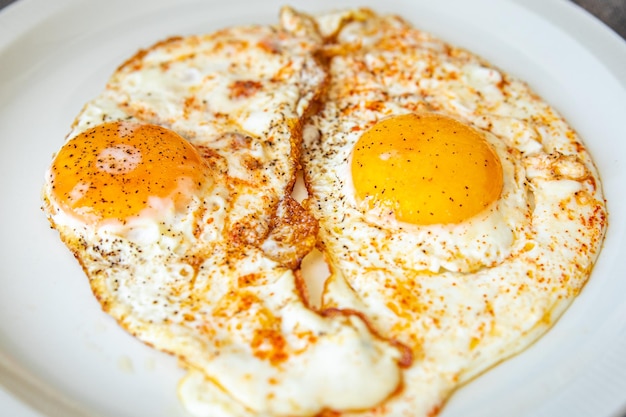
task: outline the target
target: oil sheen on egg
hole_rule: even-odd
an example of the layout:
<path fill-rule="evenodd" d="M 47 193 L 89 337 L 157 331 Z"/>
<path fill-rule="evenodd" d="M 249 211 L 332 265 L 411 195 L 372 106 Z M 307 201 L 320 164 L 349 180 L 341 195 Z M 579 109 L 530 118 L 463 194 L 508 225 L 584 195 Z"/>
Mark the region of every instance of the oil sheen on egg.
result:
<path fill-rule="evenodd" d="M 413 363 L 402 371 L 403 387 L 380 407 L 340 415 L 409 417 L 435 416 L 457 387 L 532 343 L 554 323 L 585 285 L 598 254 L 607 223 L 607 214 L 597 170 L 579 137 L 558 113 L 522 82 L 506 74 L 476 56 L 414 28 L 398 16 L 380 16 L 365 8 L 317 16 L 317 26 L 326 40 L 325 55 L 329 63 L 329 84 L 319 111 L 304 129 L 303 172 L 310 198 L 305 202 L 320 224 L 320 246 L 332 270 L 324 290 L 321 309 L 348 308 L 362 313 L 381 337 L 399 342 L 411 349 Z"/>
<path fill-rule="evenodd" d="M 325 73 L 313 54 L 322 44 L 311 20 L 304 20 L 291 9 L 283 9 L 280 26 L 233 27 L 210 34 L 168 39 L 138 53 L 115 71 L 103 92 L 87 104 L 77 117 L 65 144 L 56 154 L 47 173 L 43 194 L 45 213 L 63 241 L 79 260 L 103 309 L 142 342 L 176 356 L 190 375 L 180 383 L 179 395 L 186 408 L 195 415 L 314 416 L 326 410 L 360 410 L 377 406 L 391 396 L 401 384 L 400 366 L 407 360 L 397 344 L 379 337 L 360 314 L 335 309 L 332 314 L 320 314 L 308 308 L 302 283 L 293 269 L 316 242 L 317 222 L 289 195 L 295 180 L 303 119 L 324 83 Z"/>

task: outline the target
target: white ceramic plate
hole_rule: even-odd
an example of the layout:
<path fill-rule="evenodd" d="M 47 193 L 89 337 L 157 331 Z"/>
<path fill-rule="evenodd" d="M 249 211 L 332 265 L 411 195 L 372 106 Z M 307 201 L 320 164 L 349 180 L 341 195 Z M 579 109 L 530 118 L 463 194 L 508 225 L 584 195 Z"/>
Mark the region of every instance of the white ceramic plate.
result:
<path fill-rule="evenodd" d="M 0 240 L 0 386 L 0 416 L 185 417 L 175 393 L 180 373 L 173 358 L 149 349 L 125 333 L 100 310 L 79 267 L 48 225 L 39 208 L 44 171 L 82 104 L 98 93 L 115 67 L 140 48 L 171 35 L 210 31 L 225 25 L 274 22 L 280 5 L 288 1 L 220 0 L 63 1 L 23 0 L 0 12 Z M 555 327 L 531 348 L 460 389 L 446 407 L 440 417 L 538 416 L 603 417 L 626 414 L 626 43 L 597 21 L 565 0 L 394 1 L 390 2 L 326 0 L 318 1 L 295 0 L 290 3 L 309 12 L 343 6 L 369 5 L 380 11 L 399 12 L 415 25 L 478 53 L 505 70 L 524 79 L 548 101 L 557 107 L 584 138 L 600 169 L 610 212 L 610 224 L 605 246 L 588 285 Z"/>

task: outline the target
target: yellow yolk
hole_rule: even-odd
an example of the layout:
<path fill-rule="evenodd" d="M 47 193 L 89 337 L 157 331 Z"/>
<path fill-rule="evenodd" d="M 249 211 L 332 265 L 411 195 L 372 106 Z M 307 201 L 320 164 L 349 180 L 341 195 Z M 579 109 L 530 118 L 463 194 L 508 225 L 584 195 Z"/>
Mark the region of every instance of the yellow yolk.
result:
<path fill-rule="evenodd" d="M 476 215 L 498 199 L 502 189 L 503 179 L 501 162 L 493 149 L 480 132 L 454 119 L 439 114 L 407 114 L 381 120 L 363 134 L 354 147 L 351 168 L 352 179 L 358 200 L 367 201 L 370 209 L 376 207 L 391 210 L 397 220 L 418 225 L 458 223 Z"/>
<path fill-rule="evenodd" d="M 51 167 L 52 195 L 64 211 L 86 222 L 96 222 L 109 219 L 123 220 L 136 215 L 149 206 L 154 197 L 171 202 L 176 209 L 186 206 L 208 177 L 208 167 L 198 151 L 186 140 L 171 130 L 155 125 L 140 124 L 120 121 L 99 125 L 82 133 L 68 141 L 57 154 Z"/>

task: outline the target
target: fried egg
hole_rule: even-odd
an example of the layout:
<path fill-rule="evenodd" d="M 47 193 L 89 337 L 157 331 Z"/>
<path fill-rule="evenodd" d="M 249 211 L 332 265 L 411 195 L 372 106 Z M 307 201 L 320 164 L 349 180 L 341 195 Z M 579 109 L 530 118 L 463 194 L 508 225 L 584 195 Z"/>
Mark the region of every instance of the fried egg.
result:
<path fill-rule="evenodd" d="M 329 410 L 360 410 L 376 406 L 398 390 L 403 351 L 395 344 L 378 336 L 360 314 L 337 310 L 320 314 L 308 308 L 305 288 L 295 268 L 315 243 L 318 224 L 290 195 L 298 165 L 302 121 L 324 84 L 327 75 L 313 55 L 321 47 L 319 34 L 291 9 L 283 10 L 280 25 L 231 27 L 209 34 L 170 38 L 138 53 L 118 68 L 100 95 L 85 105 L 49 168 L 43 192 L 43 212 L 81 264 L 103 309 L 142 342 L 176 356 L 189 374 L 180 384 L 179 396 L 189 411 L 197 415 L 310 416 Z"/>
<path fill-rule="evenodd" d="M 401 343 L 411 351 L 412 363 L 402 371 L 402 386 L 388 401 L 370 409 L 340 415 L 412 417 L 437 415 L 454 390 L 488 368 L 529 346 L 554 323 L 585 285 L 598 254 L 607 224 L 607 213 L 598 173 L 580 138 L 564 119 L 525 84 L 475 55 L 416 29 L 398 16 L 381 16 L 365 8 L 317 16 L 317 26 L 326 43 L 324 53 L 329 63 L 329 82 L 321 107 L 304 129 L 303 171 L 309 195 L 305 204 L 319 221 L 319 244 L 331 271 L 323 292 L 321 309 L 349 309 L 362 313 L 379 336 Z"/>

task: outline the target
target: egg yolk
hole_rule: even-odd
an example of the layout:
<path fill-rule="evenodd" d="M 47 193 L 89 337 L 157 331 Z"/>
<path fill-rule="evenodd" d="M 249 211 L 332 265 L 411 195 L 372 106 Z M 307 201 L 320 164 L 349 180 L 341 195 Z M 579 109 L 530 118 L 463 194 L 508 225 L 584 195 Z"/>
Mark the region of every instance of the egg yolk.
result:
<path fill-rule="evenodd" d="M 504 183 L 501 163 L 496 153 L 481 133 L 471 127 L 456 120 L 439 114 L 407 114 L 381 120 L 363 134 L 354 147 L 351 165 L 352 179 L 357 198 L 368 203 L 370 209 L 376 207 L 391 210 L 397 220 L 419 225 L 459 223 L 479 213 L 499 198 Z"/>
<path fill-rule="evenodd" d="M 64 211 L 87 222 L 115 219 L 122 221 L 138 214 L 153 203 L 155 197 L 173 203 L 174 209 L 180 209 L 189 203 L 192 197 L 202 186 L 208 177 L 208 167 L 196 148 L 178 134 L 161 126 L 118 121 L 99 125 L 84 132 L 68 141 L 57 154 L 51 167 L 52 195 Z"/>

